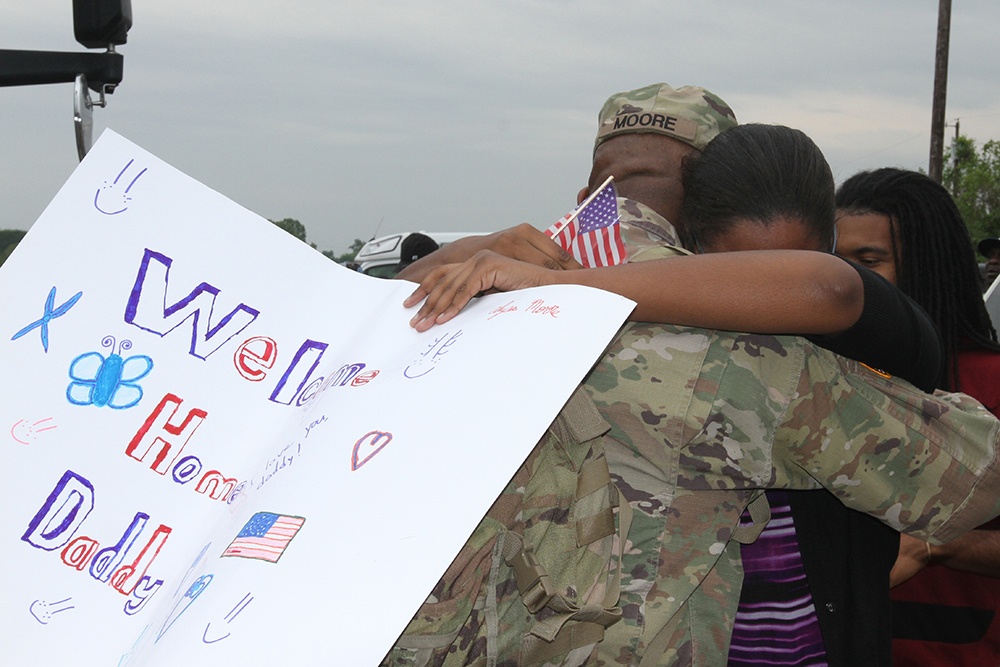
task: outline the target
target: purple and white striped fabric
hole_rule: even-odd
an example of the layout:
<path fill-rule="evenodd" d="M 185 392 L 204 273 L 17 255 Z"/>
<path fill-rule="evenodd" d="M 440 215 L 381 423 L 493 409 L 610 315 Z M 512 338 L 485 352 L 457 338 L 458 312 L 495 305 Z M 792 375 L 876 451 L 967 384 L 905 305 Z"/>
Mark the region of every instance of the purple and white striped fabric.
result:
<path fill-rule="evenodd" d="M 770 490 L 767 495 L 771 510 L 771 520 L 756 542 L 742 547 L 742 557 L 745 574 L 742 598 L 737 612 L 730 648 L 728 665 L 746 666 L 817 667 L 827 665 L 826 654 L 818 619 L 804 571 L 792 516 L 784 491 Z M 749 514 L 745 513 L 740 523 L 750 523 Z"/>

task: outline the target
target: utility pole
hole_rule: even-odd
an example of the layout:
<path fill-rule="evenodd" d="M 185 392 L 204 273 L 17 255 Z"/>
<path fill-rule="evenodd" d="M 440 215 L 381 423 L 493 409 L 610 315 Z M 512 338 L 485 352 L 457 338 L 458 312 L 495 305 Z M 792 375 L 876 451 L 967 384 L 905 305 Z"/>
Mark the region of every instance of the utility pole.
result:
<path fill-rule="evenodd" d="M 945 123 L 945 116 L 951 9 L 951 0 L 939 0 L 939 7 L 935 64 L 929 163 L 928 176 L 940 184 L 942 178 L 943 164 L 943 139 Z"/>
<path fill-rule="evenodd" d="M 952 179 L 950 191 L 954 198 L 958 195 L 958 142 L 960 134 L 960 119 L 956 118 L 954 125 L 950 124 L 945 124 L 945 128 L 955 127 L 955 135 L 951 145 L 950 151 L 951 173 Z"/>

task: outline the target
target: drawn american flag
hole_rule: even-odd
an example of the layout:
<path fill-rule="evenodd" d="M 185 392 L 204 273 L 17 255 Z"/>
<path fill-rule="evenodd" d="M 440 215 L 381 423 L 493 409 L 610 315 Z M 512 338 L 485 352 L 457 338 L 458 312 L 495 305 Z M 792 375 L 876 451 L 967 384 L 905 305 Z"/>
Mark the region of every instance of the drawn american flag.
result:
<path fill-rule="evenodd" d="M 277 562 L 292 539 L 301 528 L 305 521 L 303 517 L 292 516 L 266 512 L 258 512 L 252 516 L 237 536 L 222 554 L 222 557 L 235 557 L 265 560 L 273 563 Z"/>
<path fill-rule="evenodd" d="M 574 256 L 584 267 L 591 268 L 621 264 L 626 260 L 627 254 L 621 235 L 617 210 L 617 192 L 610 178 L 576 210 L 570 212 L 545 232 Z"/>

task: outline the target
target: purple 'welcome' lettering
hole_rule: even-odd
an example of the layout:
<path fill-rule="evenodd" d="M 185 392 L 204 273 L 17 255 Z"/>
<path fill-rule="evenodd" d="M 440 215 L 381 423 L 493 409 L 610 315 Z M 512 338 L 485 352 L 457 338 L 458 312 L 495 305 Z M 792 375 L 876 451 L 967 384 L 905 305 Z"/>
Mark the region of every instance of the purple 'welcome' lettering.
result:
<path fill-rule="evenodd" d="M 200 283 L 184 297 L 169 306 L 167 292 L 172 258 L 146 248 L 144 253 L 135 282 L 125 310 L 125 322 L 162 337 L 190 320 L 192 330 L 189 354 L 204 360 L 257 319 L 259 311 L 245 304 L 241 303 L 213 325 L 215 301 L 221 290 L 205 282 Z"/>

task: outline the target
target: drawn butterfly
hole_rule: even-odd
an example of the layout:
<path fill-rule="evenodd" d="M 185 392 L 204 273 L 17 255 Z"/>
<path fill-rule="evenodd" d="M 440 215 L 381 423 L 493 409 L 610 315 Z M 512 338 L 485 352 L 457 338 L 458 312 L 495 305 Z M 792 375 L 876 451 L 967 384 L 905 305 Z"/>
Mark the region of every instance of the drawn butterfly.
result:
<path fill-rule="evenodd" d="M 106 358 L 98 352 L 89 352 L 79 355 L 70 363 L 69 374 L 71 380 L 66 393 L 69 402 L 76 405 L 93 405 L 97 407 L 107 406 L 116 409 L 126 409 L 134 406 L 142 399 L 143 391 L 137 382 L 148 374 L 154 365 L 152 359 L 144 355 L 136 355 L 123 359 L 120 353 L 115 353 L 115 338 L 107 335 L 102 341 L 102 347 L 110 348 L 111 352 Z M 119 352 L 130 349 L 132 344 L 129 340 L 122 340 L 119 346 Z"/>

